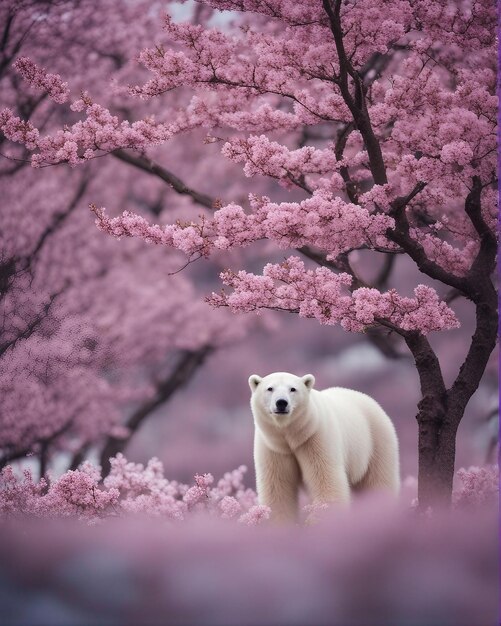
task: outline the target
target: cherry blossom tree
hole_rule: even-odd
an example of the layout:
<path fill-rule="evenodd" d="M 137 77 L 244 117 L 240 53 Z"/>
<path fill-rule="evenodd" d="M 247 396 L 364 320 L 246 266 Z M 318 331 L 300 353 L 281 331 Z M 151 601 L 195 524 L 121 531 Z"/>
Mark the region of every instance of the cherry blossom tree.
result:
<path fill-rule="evenodd" d="M 147 187 L 129 176 L 130 167 L 117 159 L 89 163 L 81 170 L 68 173 L 59 168 L 33 170 L 26 162 L 26 150 L 8 149 L 3 136 L 1 149 L 6 151 L 0 167 L 0 180 L 4 205 L 0 222 L 0 307 L 2 319 L 0 338 L 0 393 L 4 399 L 0 413 L 0 467 L 27 457 L 38 460 L 40 476 L 45 476 L 51 464 L 63 462 L 74 471 L 90 452 L 99 457 L 104 478 L 110 470 L 110 458 L 121 452 L 152 413 L 192 379 L 211 353 L 242 335 L 242 324 L 209 309 L 188 278 L 176 272 L 184 264 L 180 254 L 159 248 L 145 253 L 140 242 L 129 242 L 124 246 L 92 233 L 92 220 L 84 209 L 94 194 L 115 197 L 117 184 L 124 203 L 132 198 L 158 217 L 166 206 L 163 182 L 153 180 Z M 49 61 L 67 74 L 72 64 L 79 63 L 78 81 L 92 82 L 97 93 L 107 93 L 110 70 L 125 74 L 130 70 L 131 51 L 142 46 L 152 25 L 145 4 L 136 3 L 114 17 L 115 33 L 102 24 L 103 14 L 91 3 L 58 2 L 2 4 L 3 27 L 1 75 L 2 101 L 27 116 L 42 120 L 41 127 L 49 129 L 66 122 L 66 112 L 56 105 L 68 98 L 68 87 L 58 76 L 42 71 L 33 59 L 45 64 Z M 31 93 L 18 88 L 21 75 L 36 87 Z M 123 38 L 123 24 L 134 23 Z M 98 46 L 105 38 L 108 42 L 105 53 Z"/>
<path fill-rule="evenodd" d="M 4 398 L 1 423 L 2 465 L 29 454 L 40 458 L 40 470 L 43 475 L 49 459 L 55 452 L 63 450 L 75 454 L 70 464 L 76 467 L 90 447 L 101 447 L 101 463 L 106 472 L 109 467 L 109 457 L 122 450 L 147 417 L 187 382 L 215 349 L 237 337 L 240 332 L 223 317 L 210 315 L 191 284 L 182 276 L 166 276 L 170 267 L 174 272 L 180 264 L 158 249 L 140 257 L 136 264 L 137 247 L 104 246 L 99 234 L 93 241 L 83 234 L 86 229 L 81 219 L 86 214 L 81 211 L 50 236 L 27 270 L 17 261 L 17 273 L 1 302 L 7 322 L 3 328 L 1 388 Z M 44 209 L 43 218 L 49 218 L 54 207 L 54 195 L 48 195 Z M 12 259 L 21 259 L 18 238 L 12 237 Z M 46 185 L 34 184 L 33 192 L 50 191 Z M 61 184 L 60 176 L 53 177 L 52 183 Z M 13 180 L 16 195 L 19 181 Z M 46 293 L 55 289 L 55 298 Z M 26 237 L 27 244 L 32 247 L 33 241 Z M 46 297 L 50 306 L 43 305 Z"/>
<path fill-rule="evenodd" d="M 497 297 L 492 279 L 496 255 L 496 187 L 495 6 L 484 0 L 414 2 L 406 0 L 308 1 L 208 0 L 203 4 L 220 12 L 220 28 L 177 22 L 168 16 L 163 18 L 164 37 L 141 51 L 138 61 L 150 75 L 148 81 L 124 81 L 120 88 L 150 106 L 153 115 L 132 119 L 98 101 L 89 84 L 79 96 L 68 93 L 64 77 L 25 58 L 16 59 L 17 72 L 36 90 L 43 89 L 55 102 L 69 101 L 78 121 L 49 132 L 7 107 L 0 114 L 0 130 L 29 153 L 35 169 L 65 163 L 76 167 L 109 153 L 163 180 L 207 209 L 200 217 L 158 226 L 134 211 L 110 218 L 102 207 L 92 205 L 100 229 L 116 237 L 133 237 L 183 251 L 191 261 L 267 240 L 279 249 L 295 251 L 282 263 L 268 263 L 260 275 L 243 270 L 222 272 L 222 282 L 233 290 L 210 296 L 212 305 L 241 313 L 269 309 L 292 312 L 328 325 L 339 324 L 347 331 L 373 333 L 375 328 L 403 339 L 414 359 L 422 391 L 417 414 L 419 433 L 419 500 L 424 508 L 438 500 L 450 502 L 454 469 L 456 433 L 467 405 L 478 386 L 497 338 Z M 213 200 L 175 177 L 150 155 L 160 146 L 196 129 L 204 129 L 208 148 L 222 141 L 221 155 L 240 166 L 250 180 L 248 199 L 227 198 L 226 188 Z M 470 346 L 453 382 L 444 380 L 440 358 L 428 334 L 457 328 L 461 323 L 453 307 L 463 299 L 471 303 L 477 316 Z M 391 284 L 393 266 L 411 261 L 416 269 L 413 293 L 399 293 Z M 382 271 L 375 283 L 366 278 L 360 258 L 369 254 Z M 273 200 L 278 185 L 290 191 L 290 201 Z M 269 197 L 258 190 L 262 179 L 268 181 Z"/>

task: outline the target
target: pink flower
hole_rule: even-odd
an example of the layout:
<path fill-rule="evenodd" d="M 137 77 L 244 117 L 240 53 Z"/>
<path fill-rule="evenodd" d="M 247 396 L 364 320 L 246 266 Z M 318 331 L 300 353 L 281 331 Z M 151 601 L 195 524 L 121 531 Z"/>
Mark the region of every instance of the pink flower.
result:
<path fill-rule="evenodd" d="M 471 147 L 466 141 L 454 141 L 443 146 L 441 150 L 441 160 L 445 163 L 449 164 L 452 163 L 456 163 L 459 165 L 466 165 L 473 159 L 473 152 Z"/>
<path fill-rule="evenodd" d="M 219 506 L 222 512 L 222 517 L 226 519 L 232 519 L 242 511 L 242 507 L 238 501 L 234 497 L 230 496 L 226 496 L 220 501 Z"/>
<path fill-rule="evenodd" d="M 39 68 L 32 60 L 27 57 L 19 57 L 13 66 L 29 84 L 36 89 L 44 91 L 56 102 L 61 104 L 67 101 L 69 97 L 69 92 L 68 83 L 63 82 L 59 74 L 48 74 L 44 68 Z"/>
<path fill-rule="evenodd" d="M 239 517 L 238 521 L 249 526 L 255 526 L 260 524 L 269 519 L 271 514 L 271 510 L 269 507 L 262 505 L 256 505 L 251 507 L 247 513 L 245 513 Z"/>
<path fill-rule="evenodd" d="M 467 469 L 463 468 L 457 471 L 457 476 L 461 483 L 460 488 L 454 491 L 453 498 L 454 507 L 462 509 L 469 508 L 477 508 L 499 499 L 499 469 L 497 465 L 483 467 L 471 467 Z"/>

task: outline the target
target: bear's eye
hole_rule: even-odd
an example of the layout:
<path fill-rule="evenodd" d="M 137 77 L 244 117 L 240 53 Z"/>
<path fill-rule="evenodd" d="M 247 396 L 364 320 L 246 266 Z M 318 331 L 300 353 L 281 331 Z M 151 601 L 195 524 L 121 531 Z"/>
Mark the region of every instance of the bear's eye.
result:
<path fill-rule="evenodd" d="M 272 387 L 268 387 L 267 391 L 272 392 L 273 390 L 273 388 Z"/>
<path fill-rule="evenodd" d="M 290 389 L 291 392 L 295 392 L 296 390 L 297 389 L 293 387 L 291 388 Z"/>

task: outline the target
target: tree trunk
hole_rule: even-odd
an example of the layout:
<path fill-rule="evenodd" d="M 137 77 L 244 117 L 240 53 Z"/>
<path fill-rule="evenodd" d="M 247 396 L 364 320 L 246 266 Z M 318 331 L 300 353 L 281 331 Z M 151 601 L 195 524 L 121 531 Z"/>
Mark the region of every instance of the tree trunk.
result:
<path fill-rule="evenodd" d="M 418 423 L 418 500 L 420 509 L 424 510 L 435 506 L 449 507 L 451 503 L 452 490 L 455 465 L 456 427 L 449 424 L 447 418 L 438 419 L 427 419 L 421 416 Z"/>
<path fill-rule="evenodd" d="M 446 390 L 438 358 L 425 337 L 414 331 L 403 336 L 414 357 L 420 380 L 422 399 L 419 404 L 417 417 L 419 437 L 418 446 L 418 495 L 419 507 L 424 510 L 431 506 L 451 506 L 455 458 L 455 444 L 457 429 L 464 415 L 466 407 L 479 385 L 491 354 L 496 344 L 498 324 L 497 295 L 490 278 L 495 257 L 495 245 L 484 238 L 471 275 L 466 284 L 476 308 L 476 325 L 468 352 L 451 387 Z M 485 268 L 483 274 L 477 267 L 477 261 L 484 257 Z"/>

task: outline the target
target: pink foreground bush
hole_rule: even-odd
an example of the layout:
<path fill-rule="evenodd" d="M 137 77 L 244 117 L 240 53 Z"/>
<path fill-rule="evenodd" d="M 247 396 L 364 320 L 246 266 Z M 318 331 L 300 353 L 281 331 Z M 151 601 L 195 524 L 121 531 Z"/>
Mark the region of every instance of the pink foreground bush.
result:
<path fill-rule="evenodd" d="M 145 466 L 128 462 L 121 454 L 113 460 L 111 473 L 101 484 L 99 470 L 88 463 L 54 481 L 35 482 L 28 471 L 21 478 L 9 467 L 0 473 L 0 612 L 3 622 L 12 626 L 62 625 L 67 626 L 120 625 L 285 626 L 493 626 L 497 613 L 498 562 L 495 546 L 497 531 L 497 466 L 459 471 L 453 511 L 420 515 L 410 505 L 414 481 L 405 481 L 400 504 L 375 494 L 355 500 L 349 510 L 308 505 L 305 509 L 307 525 L 276 526 L 266 522 L 270 510 L 256 504 L 256 493 L 244 485 L 245 466 L 226 474 L 216 483 L 210 474 L 197 475 L 192 486 L 165 479 L 161 462 L 153 458 Z"/>
<path fill-rule="evenodd" d="M 495 626 L 498 608 L 497 513 L 494 507 L 421 516 L 376 497 L 357 501 L 349 512 L 329 510 L 312 527 L 267 525 L 252 527 L 215 516 L 191 515 L 181 523 L 128 515 L 96 525 L 78 524 L 52 520 L 11 520 L 3 523 L 0 538 L 1 622 L 13 626 L 63 625 L 68 626 L 150 626 L 154 625 L 223 626 Z"/>
<path fill-rule="evenodd" d="M 462 486 L 453 493 L 453 503 L 456 508 L 472 508 L 479 507 L 497 500 L 499 493 L 499 469 L 497 465 L 483 467 L 472 467 L 458 470 L 457 474 Z"/>
<path fill-rule="evenodd" d="M 127 461 L 121 453 L 111 460 L 111 472 L 102 480 L 100 468 L 86 461 L 76 470 L 69 470 L 53 482 L 43 478 L 35 483 L 30 470 L 25 470 L 22 479 L 9 465 L 0 472 L 0 517 L 5 518 L 11 516 L 31 516 L 37 518 L 75 518 L 93 523 L 106 518 L 137 514 L 179 521 L 183 521 L 194 514 L 205 513 L 212 517 L 236 520 L 253 526 L 269 519 L 270 508 L 258 505 L 256 493 L 244 485 L 244 477 L 248 469 L 244 465 L 226 474 L 216 483 L 210 473 L 195 476 L 193 486 L 164 478 L 163 464 L 156 458 L 150 459 L 145 466 Z M 479 468 L 460 469 L 457 473 L 458 485 L 454 493 L 453 504 L 456 509 L 472 508 L 492 503 L 497 498 L 499 473 L 497 465 Z M 302 508 L 308 523 L 316 522 L 326 506 L 309 504 Z M 415 487 L 415 481 L 412 477 L 404 481 L 401 499 L 405 507 L 411 504 L 410 495 Z"/>
<path fill-rule="evenodd" d="M 101 470 L 89 462 L 83 463 L 79 469 L 67 471 L 57 480 L 51 483 L 43 477 L 37 484 L 29 471 L 25 470 L 23 479 L 18 477 L 10 465 L 0 472 L 0 517 L 25 515 L 40 518 L 61 518 L 74 517 L 91 522 L 126 514 L 140 514 L 182 521 L 190 514 L 202 512 L 225 519 L 235 519 L 240 522 L 253 525 L 269 518 L 269 507 L 258 505 L 255 491 L 244 486 L 243 479 L 247 469 L 244 465 L 226 474 L 215 484 L 212 474 L 196 475 L 193 486 L 167 480 L 164 476 L 162 463 L 156 458 L 151 458 L 145 466 L 127 461 L 121 453 L 111 460 L 111 473 L 101 482 Z"/>

